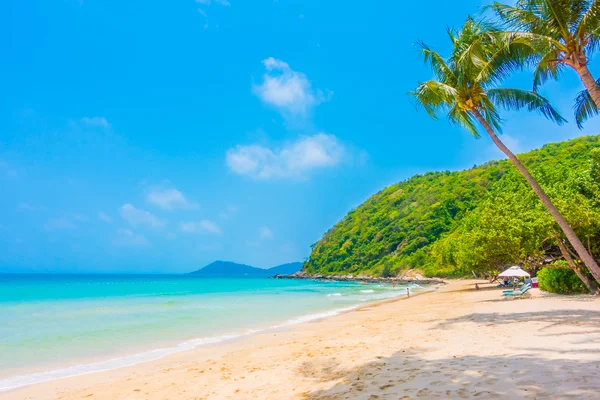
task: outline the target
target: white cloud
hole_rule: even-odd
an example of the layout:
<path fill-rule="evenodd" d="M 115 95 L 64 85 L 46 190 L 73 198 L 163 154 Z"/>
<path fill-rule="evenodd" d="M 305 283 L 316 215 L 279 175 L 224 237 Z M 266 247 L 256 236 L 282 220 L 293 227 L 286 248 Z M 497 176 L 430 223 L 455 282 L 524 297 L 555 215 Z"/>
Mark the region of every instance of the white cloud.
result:
<path fill-rule="evenodd" d="M 18 177 L 18 172 L 10 167 L 6 161 L 0 160 L 0 171 L 6 178 L 10 179 L 14 179 Z"/>
<path fill-rule="evenodd" d="M 272 230 L 269 227 L 265 226 L 261 226 L 263 227 L 259 227 L 259 235 L 260 239 L 262 239 L 269 240 L 273 238 L 273 234 Z"/>
<path fill-rule="evenodd" d="M 89 221 L 89 217 L 87 215 L 81 214 L 72 214 L 71 217 L 76 220 L 80 222 L 85 222 Z"/>
<path fill-rule="evenodd" d="M 227 0 L 195 0 L 196 2 L 197 3 L 206 6 L 210 5 L 212 3 L 220 5 L 226 7 L 230 6 L 230 2 Z"/>
<path fill-rule="evenodd" d="M 139 209 L 130 204 L 124 204 L 120 209 L 120 214 L 123 219 L 129 223 L 132 227 L 144 226 L 152 228 L 161 228 L 167 225 L 167 221 L 161 219 L 157 217 L 151 213 L 147 211 Z"/>
<path fill-rule="evenodd" d="M 22 202 L 18 204 L 18 209 L 24 211 L 30 211 L 32 212 L 45 210 L 45 207 L 41 206 L 32 205 L 32 204 L 26 202 Z"/>
<path fill-rule="evenodd" d="M 198 222 L 182 222 L 179 226 L 181 231 L 185 233 L 197 233 L 201 232 L 213 234 L 222 234 L 222 229 L 215 223 L 211 221 L 207 220 L 202 220 Z"/>
<path fill-rule="evenodd" d="M 239 146 L 228 150 L 226 154 L 226 162 L 229 168 L 236 174 L 249 176 L 256 179 L 303 178 L 312 170 L 337 166 L 342 161 L 346 153 L 344 146 L 335 136 L 322 133 L 302 138 L 281 148 L 273 150 L 259 145 Z"/>
<path fill-rule="evenodd" d="M 209 7 L 212 3 L 213 4 L 219 5 L 224 7 L 228 7 L 232 4 L 227 0 L 195 0 L 195 2 L 204 8 L 202 8 L 199 7 L 197 10 L 203 17 L 208 18 L 208 14 L 206 13 L 205 8 Z M 204 24 L 204 29 L 208 29 L 208 24 Z"/>
<path fill-rule="evenodd" d="M 198 205 L 188 200 L 179 190 L 172 188 L 151 187 L 146 194 L 146 201 L 166 210 L 183 209 L 190 209 L 197 208 Z"/>
<path fill-rule="evenodd" d="M 294 244 L 290 241 L 285 241 L 281 247 L 281 251 L 285 252 L 286 253 L 292 253 L 296 252 L 296 248 Z"/>
<path fill-rule="evenodd" d="M 500 138 L 509 149 L 514 153 L 519 153 L 523 151 L 520 141 L 518 139 L 508 135 L 509 134 L 504 134 L 500 136 Z"/>
<path fill-rule="evenodd" d="M 287 115 L 305 115 L 315 106 L 331 97 L 331 91 L 326 94 L 319 90 L 315 91 L 304 73 L 299 72 L 292 70 L 286 62 L 271 57 L 263 60 L 263 64 L 267 72 L 263 76 L 263 82 L 258 85 L 254 85 L 253 90 L 256 95 L 265 103 L 276 108 L 281 112 Z"/>
<path fill-rule="evenodd" d="M 64 217 L 59 218 L 52 218 L 47 220 L 43 227 L 46 231 L 55 230 L 69 230 L 77 228 L 71 221 Z"/>
<path fill-rule="evenodd" d="M 481 154 L 483 162 L 484 162 L 490 159 L 503 159 L 507 158 L 505 154 L 492 142 L 489 142 L 485 151 Z M 517 154 L 527 150 L 528 149 L 524 149 L 519 140 L 507 134 L 499 135 L 500 140 L 514 153 Z"/>
<path fill-rule="evenodd" d="M 112 223 L 113 222 L 113 218 L 109 215 L 108 214 L 103 212 L 99 212 L 98 215 L 98 220 L 108 223 Z"/>
<path fill-rule="evenodd" d="M 219 216 L 224 219 L 228 219 L 234 216 L 238 212 L 239 208 L 235 205 L 229 204 L 225 209 L 219 213 Z"/>
<path fill-rule="evenodd" d="M 110 126 L 109 122 L 103 117 L 83 117 L 82 119 L 81 117 L 81 122 L 86 125 L 96 127 L 109 128 Z"/>
<path fill-rule="evenodd" d="M 149 243 L 147 239 L 142 235 L 137 234 L 127 229 L 117 229 L 115 238 L 112 242 L 114 246 L 135 247 L 142 246 L 147 246 Z"/>
<path fill-rule="evenodd" d="M 176 234 L 172 232 L 169 232 L 165 235 L 167 239 L 172 240 L 176 239 L 177 237 L 177 235 Z"/>

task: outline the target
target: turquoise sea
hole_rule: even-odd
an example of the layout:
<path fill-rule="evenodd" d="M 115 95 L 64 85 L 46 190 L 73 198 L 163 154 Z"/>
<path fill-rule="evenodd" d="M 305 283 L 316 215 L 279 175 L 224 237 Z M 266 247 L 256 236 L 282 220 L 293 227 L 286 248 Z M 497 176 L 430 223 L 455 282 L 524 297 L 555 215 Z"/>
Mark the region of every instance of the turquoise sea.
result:
<path fill-rule="evenodd" d="M 111 369 L 159 358 L 172 353 L 209 345 L 270 329 L 283 329 L 290 325 L 334 315 L 372 301 L 406 295 L 406 286 L 393 287 L 389 284 L 362 284 L 350 282 L 323 282 L 299 280 L 203 278 L 182 275 L 0 275 L 0 391 L 57 378 Z M 416 286 L 411 286 L 410 291 L 424 290 Z"/>

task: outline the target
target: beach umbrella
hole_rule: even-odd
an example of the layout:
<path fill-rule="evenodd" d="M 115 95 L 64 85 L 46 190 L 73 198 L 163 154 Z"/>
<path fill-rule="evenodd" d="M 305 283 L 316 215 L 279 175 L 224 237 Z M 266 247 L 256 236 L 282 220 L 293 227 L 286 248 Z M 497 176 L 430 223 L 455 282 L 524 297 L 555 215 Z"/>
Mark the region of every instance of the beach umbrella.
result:
<path fill-rule="evenodd" d="M 512 266 L 500 274 L 499 273 L 499 277 L 530 277 L 530 274 L 519 267 L 517 266 Z"/>

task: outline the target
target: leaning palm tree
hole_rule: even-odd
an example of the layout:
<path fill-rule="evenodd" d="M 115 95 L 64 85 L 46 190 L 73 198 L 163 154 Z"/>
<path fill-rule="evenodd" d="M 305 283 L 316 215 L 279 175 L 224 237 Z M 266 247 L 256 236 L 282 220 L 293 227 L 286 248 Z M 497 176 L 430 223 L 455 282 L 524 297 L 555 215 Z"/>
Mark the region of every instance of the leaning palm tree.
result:
<path fill-rule="evenodd" d="M 498 109 L 518 110 L 523 108 L 540 113 L 551 121 L 561 124 L 565 121 L 546 99 L 534 91 L 496 87 L 512 71 L 511 62 L 513 52 L 519 51 L 518 44 L 505 40 L 499 35 L 487 33 L 476 21 L 469 17 L 460 31 L 448 31 L 453 44 L 452 54 L 447 60 L 425 45 L 421 44 L 425 62 L 429 64 L 435 75 L 435 79 L 420 83 L 416 90 L 411 93 L 431 117 L 436 118 L 441 111 L 446 112 L 450 121 L 465 128 L 475 137 L 480 136 L 477 124 L 481 126 L 500 150 L 505 154 L 524 177 L 561 229 L 583 262 L 593 274 L 595 279 L 600 283 L 600 269 L 570 226 L 528 170 L 496 135 L 501 132 L 501 120 Z"/>
<path fill-rule="evenodd" d="M 515 6 L 495 2 L 491 7 L 496 13 L 507 28 L 521 34 L 520 39 L 527 43 L 537 52 L 535 59 L 537 66 L 534 76 L 534 91 L 542 83 L 550 78 L 556 79 L 565 67 L 570 67 L 576 71 L 594 103 L 600 107 L 600 87 L 592 75 L 588 67 L 591 55 L 600 47 L 600 1 L 594 0 L 518 0 Z"/>

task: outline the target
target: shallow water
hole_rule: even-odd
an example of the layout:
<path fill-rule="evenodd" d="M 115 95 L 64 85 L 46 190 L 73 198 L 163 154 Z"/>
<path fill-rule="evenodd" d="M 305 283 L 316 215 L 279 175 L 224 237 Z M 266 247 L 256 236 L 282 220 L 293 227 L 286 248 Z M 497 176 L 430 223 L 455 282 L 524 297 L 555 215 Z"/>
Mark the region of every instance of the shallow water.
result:
<path fill-rule="evenodd" d="M 322 282 L 298 280 L 204 278 L 181 275 L 0 275 L 0 391 L 35 382 L 113 368 L 158 358 L 168 354 L 210 344 L 260 331 L 330 316 L 371 301 L 406 295 L 406 286 L 392 287 L 388 284 L 360 284 L 352 282 Z M 415 286 L 410 291 L 422 290 Z"/>

